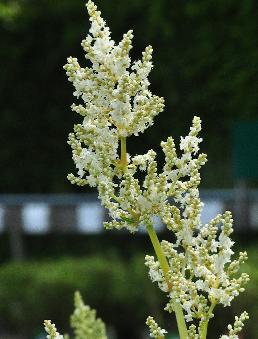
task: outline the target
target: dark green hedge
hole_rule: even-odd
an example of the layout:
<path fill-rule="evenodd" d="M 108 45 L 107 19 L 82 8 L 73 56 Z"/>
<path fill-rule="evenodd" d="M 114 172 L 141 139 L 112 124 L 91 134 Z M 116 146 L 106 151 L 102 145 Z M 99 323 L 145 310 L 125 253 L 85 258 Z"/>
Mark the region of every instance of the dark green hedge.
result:
<path fill-rule="evenodd" d="M 73 295 L 75 290 L 81 291 L 86 303 L 97 309 L 99 315 L 104 319 L 106 323 L 115 327 L 118 332 L 118 338 L 128 338 L 140 339 L 140 333 L 144 327 L 146 316 L 150 314 L 157 316 L 161 323 L 165 322 L 166 328 L 173 329 L 175 322 L 174 318 L 161 311 L 165 301 L 164 297 L 156 287 L 148 280 L 147 271 L 143 265 L 144 255 L 138 255 L 128 260 L 122 260 L 114 256 L 107 255 L 106 257 L 90 257 L 78 259 L 72 258 L 65 258 L 56 260 L 5 264 L 0 269 L 0 327 L 15 333 L 24 334 L 27 338 L 36 328 L 40 329 L 43 318 L 52 319 L 60 329 L 67 330 L 69 316 L 72 312 Z M 226 325 L 232 321 L 234 315 L 238 315 L 245 309 L 250 313 L 250 320 L 246 323 L 245 338 L 256 338 L 258 331 L 257 325 L 258 311 L 258 291 L 257 249 L 252 247 L 249 251 L 250 260 L 243 270 L 250 272 L 251 280 L 246 291 L 238 300 L 234 302 L 231 309 L 221 307 L 217 308 L 214 320 L 210 324 L 209 338 L 215 339 L 226 329 Z"/>
<path fill-rule="evenodd" d="M 142 258 L 136 258 L 127 263 L 114 257 L 110 258 L 93 257 L 78 259 L 72 259 L 66 258 L 55 261 L 15 263 L 4 265 L 0 270 L 0 327 L 5 328 L 13 332 L 29 336 L 35 328 L 40 327 L 43 319 L 52 319 L 61 330 L 68 330 L 69 317 L 73 309 L 73 295 L 75 290 L 79 290 L 83 295 L 85 302 L 98 310 L 98 315 L 102 317 L 106 323 L 116 328 L 121 338 L 136 338 L 144 324 L 149 311 L 155 313 L 161 308 L 159 294 L 147 278 L 147 270 L 143 270 L 143 255 Z"/>

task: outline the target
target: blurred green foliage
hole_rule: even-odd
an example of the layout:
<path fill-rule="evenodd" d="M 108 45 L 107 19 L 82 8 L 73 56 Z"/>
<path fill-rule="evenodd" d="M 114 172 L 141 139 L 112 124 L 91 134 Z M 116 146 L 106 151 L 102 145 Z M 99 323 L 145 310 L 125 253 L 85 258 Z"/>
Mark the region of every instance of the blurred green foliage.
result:
<path fill-rule="evenodd" d="M 79 290 L 83 296 L 86 304 L 97 309 L 98 315 L 105 321 L 107 325 L 115 327 L 119 334 L 118 338 L 137 338 L 139 331 L 144 325 L 148 311 L 157 313 L 157 309 L 161 309 L 160 298 L 154 286 L 149 281 L 147 277 L 147 269 L 143 269 L 143 256 L 134 258 L 129 262 L 122 261 L 116 258 L 92 257 L 77 259 L 66 258 L 55 261 L 16 263 L 4 265 L 0 270 L 0 311 L 1 317 L 0 326 L 14 334 L 18 333 L 27 337 L 38 327 L 40 327 L 44 319 L 52 319 L 61 331 L 68 331 L 69 323 L 69 316 L 73 310 L 73 296 L 75 290 Z"/>
<path fill-rule="evenodd" d="M 8 330 L 12 333 L 23 334 L 27 337 L 40 326 L 44 319 L 52 319 L 62 331 L 68 330 L 69 317 L 73 309 L 73 295 L 75 290 L 81 291 L 86 303 L 97 309 L 98 314 L 109 326 L 113 326 L 118 332 L 118 338 L 140 338 L 140 334 L 144 328 L 145 318 L 150 314 L 156 316 L 162 325 L 162 319 L 166 318 L 166 324 L 170 324 L 169 330 L 173 329 L 174 319 L 166 313 L 161 311 L 165 302 L 164 296 L 156 286 L 152 284 L 147 276 L 147 270 L 144 266 L 144 254 L 133 256 L 130 260 L 120 259 L 116 256 L 107 254 L 106 256 L 93 256 L 81 258 L 60 258 L 56 260 L 46 260 L 39 262 L 10 263 L 3 265 L 0 269 L 0 328 Z M 255 338 L 258 331 L 256 320 L 258 316 L 258 295 L 257 290 L 258 282 L 257 259 L 258 252 L 256 247 L 251 247 L 248 251 L 250 259 L 242 270 L 250 274 L 251 280 L 247 287 L 246 292 L 233 302 L 232 308 L 225 308 L 218 306 L 215 314 L 215 318 L 211 323 L 210 338 L 215 339 L 226 329 L 226 325 L 232 321 L 234 315 L 239 315 L 244 309 L 250 313 L 250 319 L 246 325 L 245 332 L 246 338 Z"/>
<path fill-rule="evenodd" d="M 18 2 L 16 1 L 12 1 L 8 2 L 0 2 L 0 17 L 3 22 L 6 22 L 14 20 L 19 14 L 20 7 Z"/>
<path fill-rule="evenodd" d="M 166 99 L 166 111 L 156 118 L 157 123 L 142 136 L 129 140 L 129 152 L 140 153 L 151 147 L 157 150 L 161 140 L 172 134 L 177 137 L 186 132 L 194 114 L 200 115 L 204 123 L 204 141 L 203 149 L 208 153 L 209 161 L 204 170 L 203 182 L 207 186 L 230 186 L 232 182 L 230 128 L 235 120 L 252 120 L 258 117 L 258 105 L 257 96 L 258 84 L 257 77 L 258 69 L 257 20 L 258 2 L 254 0 L 217 0 L 173 0 L 134 0 L 127 2 L 116 0 L 96 0 L 113 33 L 113 37 L 118 41 L 126 30 L 133 28 L 135 35 L 132 57 L 137 59 L 146 45 L 151 44 L 154 48 L 154 68 L 151 78 L 153 91 Z M 70 148 L 65 144 L 67 135 L 76 119 L 70 111 L 69 106 L 73 102 L 71 85 L 67 81 L 62 67 L 69 55 L 78 56 L 80 61 L 84 63 L 80 42 L 87 33 L 89 27 L 87 14 L 82 0 L 41 0 L 37 1 L 27 0 L 0 0 L 0 31 L 1 47 L 0 108 L 1 112 L 0 141 L 1 172 L 0 191 L 5 192 L 67 192 L 75 189 L 66 182 L 66 173 L 73 170 Z"/>

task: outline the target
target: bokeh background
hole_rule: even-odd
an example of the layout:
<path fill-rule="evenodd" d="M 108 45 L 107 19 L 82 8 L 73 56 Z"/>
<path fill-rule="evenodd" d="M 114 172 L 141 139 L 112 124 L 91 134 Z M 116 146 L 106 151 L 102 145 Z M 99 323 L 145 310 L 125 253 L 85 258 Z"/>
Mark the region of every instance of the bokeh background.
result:
<path fill-rule="evenodd" d="M 0 175 L 0 338 L 41 338 L 42 319 L 52 318 L 63 331 L 68 331 L 69 315 L 72 311 L 72 298 L 74 290 L 79 289 L 87 303 L 98 309 L 98 313 L 108 324 L 111 338 L 145 338 L 145 319 L 150 312 L 164 323 L 169 323 L 170 336 L 176 338 L 173 319 L 161 311 L 165 301 L 155 286 L 149 281 L 143 264 L 144 254 L 153 252 L 145 233 L 130 235 L 123 232 L 103 232 L 100 225 L 106 214 L 98 205 L 95 191 L 70 185 L 66 178 L 66 174 L 74 170 L 69 147 L 66 143 L 67 136 L 78 119 L 68 108 L 74 101 L 72 88 L 62 68 L 68 56 L 76 56 L 83 65 L 85 61 L 80 43 L 88 32 L 89 24 L 84 2 L 80 0 L 0 0 L 0 55 L 1 65 L 0 88 Z M 155 120 L 155 124 L 139 137 L 132 137 L 128 143 L 129 154 L 140 154 L 151 148 L 157 151 L 160 165 L 163 159 L 158 144 L 172 134 L 178 143 L 180 135 L 187 134 L 193 115 L 199 115 L 203 122 L 203 136 L 202 151 L 207 152 L 209 160 L 202 172 L 201 193 L 206 204 L 203 220 L 230 207 L 235 212 L 237 249 L 248 249 L 250 259 L 244 270 L 251 272 L 252 279 L 246 293 L 235 302 L 231 310 L 218 309 L 209 338 L 218 338 L 231 320 L 245 308 L 249 310 L 251 318 L 242 337 L 253 339 L 258 337 L 257 319 L 258 315 L 258 250 L 258 80 L 258 3 L 254 0 L 172 0 L 130 0 L 95 0 L 112 31 L 112 37 L 118 42 L 126 30 L 133 28 L 135 37 L 132 59 L 139 58 L 145 46 L 151 44 L 154 49 L 154 68 L 151 74 L 152 92 L 165 98 L 166 108 Z M 160 237 L 170 237 L 160 225 Z"/>

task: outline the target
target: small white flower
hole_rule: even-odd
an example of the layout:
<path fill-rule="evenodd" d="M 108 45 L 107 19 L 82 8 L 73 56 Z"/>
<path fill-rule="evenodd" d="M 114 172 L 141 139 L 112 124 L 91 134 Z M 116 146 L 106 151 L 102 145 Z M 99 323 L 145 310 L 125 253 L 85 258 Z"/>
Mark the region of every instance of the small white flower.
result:
<path fill-rule="evenodd" d="M 186 151 L 190 153 L 193 152 L 195 155 L 199 150 L 199 144 L 202 140 L 202 138 L 199 138 L 195 136 L 189 136 L 191 135 L 185 137 L 181 137 L 180 145 L 180 149 Z"/>

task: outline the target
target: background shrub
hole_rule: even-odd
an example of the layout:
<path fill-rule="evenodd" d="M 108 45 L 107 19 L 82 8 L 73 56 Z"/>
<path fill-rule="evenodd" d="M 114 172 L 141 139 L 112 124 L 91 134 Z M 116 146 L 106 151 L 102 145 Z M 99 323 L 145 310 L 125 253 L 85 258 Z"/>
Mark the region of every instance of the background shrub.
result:
<path fill-rule="evenodd" d="M 139 338 L 144 326 L 145 320 L 148 314 L 156 316 L 162 324 L 162 318 L 169 318 L 170 330 L 173 329 L 174 319 L 169 315 L 160 311 L 165 303 L 164 297 L 161 293 L 150 281 L 147 275 L 147 271 L 143 264 L 144 255 L 139 254 L 127 260 L 112 256 L 103 257 L 95 256 L 80 258 L 63 258 L 38 262 L 10 263 L 3 265 L 0 269 L 0 310 L 1 318 L 0 327 L 15 333 L 23 334 L 27 337 L 31 334 L 32 330 L 40 327 L 44 319 L 52 319 L 62 331 L 68 330 L 68 320 L 73 308 L 73 295 L 75 290 L 79 290 L 82 294 L 86 303 L 97 309 L 98 315 L 109 325 L 113 326 L 118 331 L 118 338 Z M 251 274 L 251 280 L 245 293 L 237 300 L 233 302 L 232 309 L 218 307 L 215 316 L 215 321 L 211 321 L 210 339 L 217 338 L 226 329 L 226 325 L 232 321 L 234 315 L 239 315 L 245 308 L 250 314 L 250 319 L 247 324 L 245 331 L 247 338 L 255 338 L 257 333 L 258 303 L 258 297 L 257 288 L 258 284 L 257 257 L 257 248 L 249 248 L 249 263 L 242 269 Z"/>

